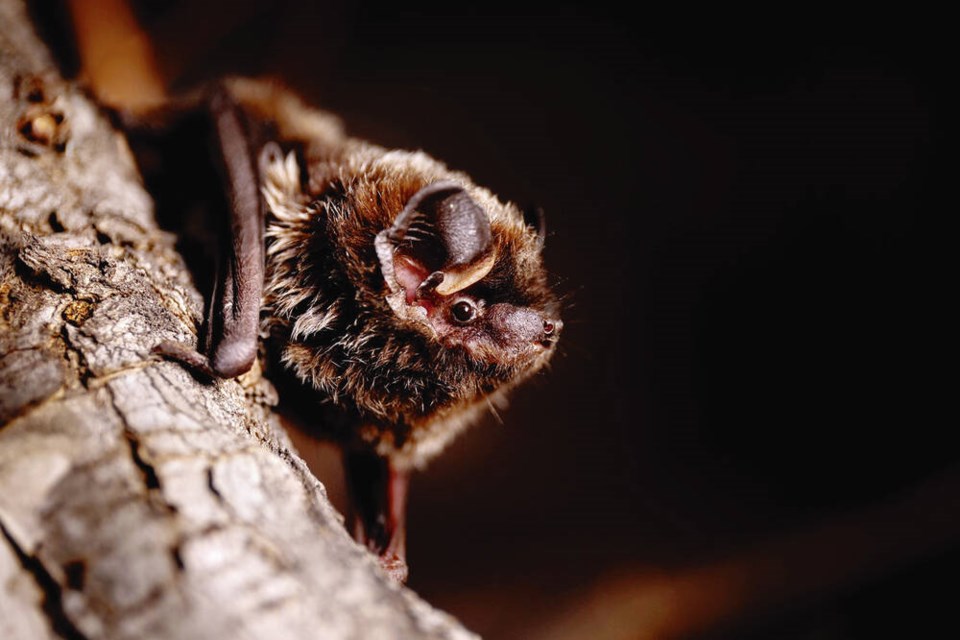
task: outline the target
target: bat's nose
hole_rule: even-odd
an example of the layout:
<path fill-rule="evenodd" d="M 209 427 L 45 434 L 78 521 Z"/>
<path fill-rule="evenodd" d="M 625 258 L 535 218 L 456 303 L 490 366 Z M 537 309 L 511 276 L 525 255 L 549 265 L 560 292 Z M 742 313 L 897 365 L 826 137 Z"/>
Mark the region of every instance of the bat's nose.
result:
<path fill-rule="evenodd" d="M 563 323 L 560 319 L 544 318 L 542 322 L 543 327 L 540 342 L 548 346 L 554 342 L 558 337 L 563 327 Z"/>
<path fill-rule="evenodd" d="M 533 309 L 514 306 L 506 303 L 497 303 L 488 308 L 487 317 L 492 327 L 496 329 L 503 342 L 512 344 L 514 348 L 524 348 L 524 345 L 539 345 L 545 347 L 551 346 L 556 340 L 563 326 L 562 322 L 557 318 L 548 317 Z"/>
<path fill-rule="evenodd" d="M 562 330 L 563 324 L 561 320 L 557 319 L 543 319 L 543 334 L 548 337 L 557 334 Z"/>

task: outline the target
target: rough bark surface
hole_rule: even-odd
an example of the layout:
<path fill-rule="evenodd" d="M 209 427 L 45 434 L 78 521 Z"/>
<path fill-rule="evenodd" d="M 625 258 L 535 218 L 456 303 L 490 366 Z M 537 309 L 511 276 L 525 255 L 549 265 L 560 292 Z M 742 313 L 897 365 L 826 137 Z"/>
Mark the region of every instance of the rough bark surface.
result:
<path fill-rule="evenodd" d="M 0 532 L 0 637 L 9 640 L 48 638 L 474 638 L 451 619 L 388 580 L 370 555 L 350 540 L 321 486 L 294 451 L 270 410 L 273 388 L 254 373 L 241 381 L 201 382 L 178 365 L 151 357 L 151 349 L 163 339 L 194 343 L 202 305 L 169 235 L 156 228 L 151 205 L 122 136 L 110 128 L 86 96 L 58 78 L 46 51 L 33 34 L 21 0 L 0 0 Z"/>

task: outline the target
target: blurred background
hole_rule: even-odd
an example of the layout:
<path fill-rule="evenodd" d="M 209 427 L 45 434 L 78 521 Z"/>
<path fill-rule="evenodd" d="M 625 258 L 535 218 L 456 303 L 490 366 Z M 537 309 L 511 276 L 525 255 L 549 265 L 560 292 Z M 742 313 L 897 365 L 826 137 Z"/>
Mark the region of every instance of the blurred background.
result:
<path fill-rule="evenodd" d="M 542 205 L 550 227 L 545 259 L 566 302 L 562 351 L 551 370 L 515 394 L 510 410 L 472 430 L 413 482 L 408 529 L 410 587 L 487 638 L 620 638 L 673 637 L 823 639 L 958 636 L 953 577 L 960 568 L 957 458 L 949 433 L 957 428 L 946 374 L 952 367 L 954 317 L 948 310 L 955 256 L 945 222 L 955 208 L 946 135 L 950 118 L 947 20 L 931 15 L 841 16 L 777 8 L 769 13 L 668 15 L 599 3 L 560 3 L 525 13 L 514 4 L 425 7 L 392 3 L 143 0 L 132 3 L 154 46 L 163 80 L 182 89 L 224 73 L 277 76 L 316 105 L 339 114 L 352 134 L 392 147 L 424 149 L 509 200 Z M 38 19 L 69 73 L 75 73 L 63 3 L 37 3 Z M 333 472 L 322 479 L 342 506 L 342 480 Z M 336 457 L 319 447 L 304 454 L 322 463 Z"/>

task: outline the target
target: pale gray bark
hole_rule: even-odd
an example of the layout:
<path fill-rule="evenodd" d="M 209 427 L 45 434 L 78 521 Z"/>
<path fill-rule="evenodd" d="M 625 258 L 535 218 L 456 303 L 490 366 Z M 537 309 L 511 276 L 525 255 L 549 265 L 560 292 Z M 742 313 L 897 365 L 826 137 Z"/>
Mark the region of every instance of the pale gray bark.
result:
<path fill-rule="evenodd" d="M 164 339 L 194 343 L 202 305 L 169 235 L 155 227 L 150 196 L 144 191 L 123 137 L 111 129 L 86 97 L 56 76 L 47 53 L 32 33 L 20 0 L 0 0 L 0 534 L 0 638 L 11 640 L 46 638 L 473 638 L 472 634 L 385 577 L 374 558 L 350 540 L 321 486 L 294 451 L 270 410 L 273 388 L 254 373 L 238 381 L 201 382 L 178 365 L 152 357 L 151 348 Z"/>

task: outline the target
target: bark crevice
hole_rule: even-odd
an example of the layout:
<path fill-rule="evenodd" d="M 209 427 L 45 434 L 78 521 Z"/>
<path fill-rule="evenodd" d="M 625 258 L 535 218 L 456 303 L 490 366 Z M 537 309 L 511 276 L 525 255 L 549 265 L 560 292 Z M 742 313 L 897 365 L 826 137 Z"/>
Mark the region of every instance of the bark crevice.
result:
<path fill-rule="evenodd" d="M 30 575 L 43 595 L 42 610 L 47 619 L 51 629 L 58 637 L 64 640 L 89 640 L 86 636 L 72 624 L 63 607 L 63 587 L 51 574 L 37 557 L 26 553 L 9 532 L 0 518 L 0 533 L 15 554 L 23 570 Z M 71 580 L 71 571 L 65 571 L 65 576 L 69 582 L 76 582 L 75 574 Z"/>

